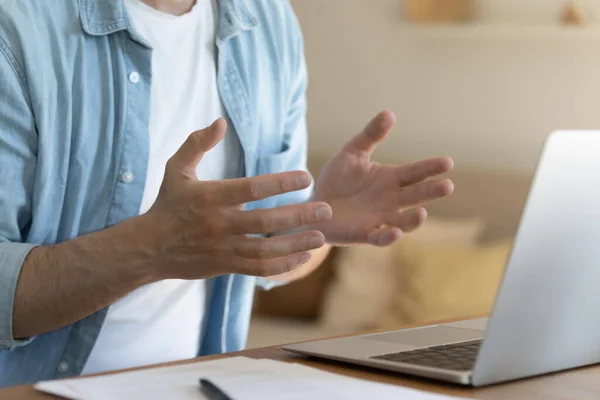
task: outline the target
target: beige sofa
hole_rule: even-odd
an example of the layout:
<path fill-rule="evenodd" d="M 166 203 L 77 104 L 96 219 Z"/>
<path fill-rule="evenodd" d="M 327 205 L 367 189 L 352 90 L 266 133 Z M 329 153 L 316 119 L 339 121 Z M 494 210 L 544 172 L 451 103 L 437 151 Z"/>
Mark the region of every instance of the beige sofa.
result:
<path fill-rule="evenodd" d="M 425 245 L 420 245 L 408 235 L 399 246 L 400 250 L 384 250 L 366 247 L 355 249 L 335 249 L 322 268 L 304 280 L 267 292 L 261 291 L 257 293 L 248 346 L 253 347 L 308 339 L 442 317 L 452 317 L 488 309 L 501 274 L 501 269 L 517 227 L 531 181 L 531 175 L 462 167 L 449 174 L 455 183 L 455 192 L 451 197 L 427 206 L 431 222 L 444 220 L 446 225 L 459 227 L 436 232 L 427 226 L 418 234 Z M 310 162 L 310 169 L 316 177 L 323 163 L 318 159 Z M 476 243 L 462 243 L 463 236 L 472 236 L 476 232 Z M 420 260 L 410 267 L 406 264 L 408 260 Z M 469 233 L 463 234 L 466 226 Z"/>

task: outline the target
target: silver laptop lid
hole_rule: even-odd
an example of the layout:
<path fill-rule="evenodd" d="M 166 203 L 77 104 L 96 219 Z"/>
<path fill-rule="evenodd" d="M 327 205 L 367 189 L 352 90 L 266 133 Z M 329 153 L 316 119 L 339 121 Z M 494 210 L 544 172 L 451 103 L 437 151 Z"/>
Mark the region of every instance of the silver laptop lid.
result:
<path fill-rule="evenodd" d="M 474 386 L 525 377 L 600 362 L 600 131 L 560 131 L 552 134 L 548 139 L 543 151 L 502 283 L 500 287 L 484 341 L 478 356 L 472 379 Z"/>

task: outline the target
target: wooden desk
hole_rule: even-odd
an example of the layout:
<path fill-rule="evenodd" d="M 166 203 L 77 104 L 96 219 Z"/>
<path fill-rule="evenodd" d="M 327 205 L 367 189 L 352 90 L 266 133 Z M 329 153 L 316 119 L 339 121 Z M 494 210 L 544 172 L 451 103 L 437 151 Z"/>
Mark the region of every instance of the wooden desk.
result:
<path fill-rule="evenodd" d="M 305 358 L 284 352 L 279 346 L 265 348 L 248 350 L 224 355 L 214 356 L 188 361 L 160 365 L 174 365 L 235 356 L 242 356 L 254 358 L 266 358 L 289 362 L 296 362 L 328 371 L 358 378 L 404 386 L 432 392 L 442 393 L 467 398 L 474 398 L 484 400 L 509 399 L 542 399 L 546 400 L 587 399 L 600 399 L 600 365 L 573 370 L 535 378 L 477 389 L 473 389 L 390 373 L 319 360 Z M 0 390 L 0 400 L 8 399 L 13 400 L 54 400 L 59 398 L 34 391 L 32 385 L 8 388 Z"/>

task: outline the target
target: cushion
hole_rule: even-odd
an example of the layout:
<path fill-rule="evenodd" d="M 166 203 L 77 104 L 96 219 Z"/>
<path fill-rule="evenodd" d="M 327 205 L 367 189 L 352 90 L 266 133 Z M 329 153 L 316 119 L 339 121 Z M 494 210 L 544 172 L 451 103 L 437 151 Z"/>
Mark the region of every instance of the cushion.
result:
<path fill-rule="evenodd" d="M 375 328 L 380 326 L 397 291 L 397 281 L 393 278 L 397 270 L 394 258 L 394 249 L 410 238 L 429 245 L 445 243 L 450 244 L 473 245 L 486 227 L 480 219 L 429 219 L 420 229 L 403 237 L 396 245 L 383 248 L 371 246 L 357 246 L 338 249 L 338 255 L 334 264 L 335 278 L 325 294 L 321 320 L 326 326 L 345 329 L 349 332 Z"/>
<path fill-rule="evenodd" d="M 480 315 L 488 313 L 492 307 L 498 285 L 500 281 L 511 246 L 511 241 L 507 240 L 484 246 L 468 244 L 454 244 L 444 243 L 433 245 L 410 239 L 394 249 L 394 263 L 396 267 L 396 281 L 397 289 L 394 294 L 391 306 L 381 322 L 383 327 L 392 327 L 414 323 Z"/>

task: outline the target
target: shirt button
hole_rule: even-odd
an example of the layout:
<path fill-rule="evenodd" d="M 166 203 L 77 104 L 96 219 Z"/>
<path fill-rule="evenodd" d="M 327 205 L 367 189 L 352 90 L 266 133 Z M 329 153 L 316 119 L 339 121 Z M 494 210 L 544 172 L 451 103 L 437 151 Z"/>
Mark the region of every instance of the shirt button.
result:
<path fill-rule="evenodd" d="M 136 84 L 140 81 L 140 77 L 138 73 L 134 71 L 135 72 L 131 72 L 129 76 L 129 81 L 134 84 Z"/>
<path fill-rule="evenodd" d="M 69 367 L 68 363 L 63 361 L 64 362 L 60 362 L 57 367 L 58 372 L 63 373 L 67 372 L 69 368 Z"/>
<path fill-rule="evenodd" d="M 128 171 L 122 174 L 120 178 L 123 183 L 129 183 L 133 182 L 134 178 L 134 174 Z"/>

